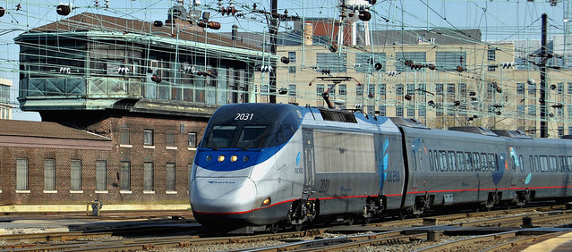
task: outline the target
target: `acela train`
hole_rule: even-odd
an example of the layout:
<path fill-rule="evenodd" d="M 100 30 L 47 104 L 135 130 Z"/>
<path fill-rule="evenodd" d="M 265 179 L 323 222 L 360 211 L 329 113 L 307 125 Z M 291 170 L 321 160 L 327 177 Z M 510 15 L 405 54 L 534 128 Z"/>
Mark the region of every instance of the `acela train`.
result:
<path fill-rule="evenodd" d="M 303 223 L 341 221 L 352 222 L 357 219 L 368 221 L 372 218 L 391 214 L 395 216 L 418 215 L 429 209 L 472 207 L 490 208 L 501 205 L 522 205 L 532 200 L 569 200 L 572 195 L 572 140 L 532 138 L 518 131 L 488 130 L 478 127 L 458 127 L 447 130 L 431 129 L 411 119 L 367 115 L 360 112 L 279 104 L 233 104 L 220 107 L 211 117 L 195 157 L 190 182 L 190 200 L 194 217 L 207 231 L 247 233 L 266 230 L 275 231 L 282 227 L 300 228 Z"/>

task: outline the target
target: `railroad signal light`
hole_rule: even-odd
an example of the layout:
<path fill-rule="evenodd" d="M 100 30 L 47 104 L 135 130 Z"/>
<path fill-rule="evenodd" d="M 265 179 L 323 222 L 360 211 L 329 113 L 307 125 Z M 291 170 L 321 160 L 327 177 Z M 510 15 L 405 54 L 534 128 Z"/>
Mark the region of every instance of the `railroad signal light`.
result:
<path fill-rule="evenodd" d="M 159 75 L 155 74 L 153 74 L 151 78 L 152 81 L 158 83 L 162 82 L 161 81 L 161 77 Z"/>
<path fill-rule="evenodd" d="M 163 22 L 159 20 L 157 20 L 153 22 L 153 25 L 156 27 L 162 27 L 163 26 Z"/>
<path fill-rule="evenodd" d="M 290 61 L 288 57 L 283 56 L 282 58 L 281 56 L 281 62 L 285 64 L 288 64 Z"/>
<path fill-rule="evenodd" d="M 382 64 L 378 62 L 379 63 L 375 63 L 374 68 L 374 69 L 378 71 L 382 69 L 383 67 L 383 65 Z"/>
<path fill-rule="evenodd" d="M 6 11 L 5 8 L 1 7 L 0 8 L 0 17 L 3 17 L 4 16 Z"/>

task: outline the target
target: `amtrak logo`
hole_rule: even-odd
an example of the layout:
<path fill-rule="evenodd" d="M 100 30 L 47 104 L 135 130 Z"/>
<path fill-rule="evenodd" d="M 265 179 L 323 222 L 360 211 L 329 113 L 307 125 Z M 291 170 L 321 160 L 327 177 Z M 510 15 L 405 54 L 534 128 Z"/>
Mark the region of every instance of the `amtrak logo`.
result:
<path fill-rule="evenodd" d="M 235 184 L 235 182 L 233 181 L 206 181 L 210 184 Z"/>
<path fill-rule="evenodd" d="M 352 190 L 353 189 L 349 188 L 340 187 L 340 192 L 351 192 Z"/>
<path fill-rule="evenodd" d="M 301 157 L 301 153 L 300 151 L 297 155 L 296 160 L 296 166 L 299 166 L 300 164 Z"/>

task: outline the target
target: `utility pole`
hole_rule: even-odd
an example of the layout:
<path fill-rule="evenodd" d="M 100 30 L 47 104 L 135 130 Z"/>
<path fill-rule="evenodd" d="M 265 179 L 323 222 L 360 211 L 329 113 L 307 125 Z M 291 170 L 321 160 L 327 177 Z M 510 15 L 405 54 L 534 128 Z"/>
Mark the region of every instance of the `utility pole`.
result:
<path fill-rule="evenodd" d="M 546 92 L 546 63 L 548 56 L 546 52 L 547 40 L 547 15 L 545 12 L 542 16 L 541 41 L 541 46 L 540 55 L 541 59 L 540 64 L 540 96 L 539 100 L 540 108 L 540 120 L 541 118 L 540 127 L 540 133 L 541 138 L 548 138 L 548 133 L 546 111 L 547 111 L 545 102 Z"/>
<path fill-rule="evenodd" d="M 277 10 L 277 0 L 271 0 L 271 11 L 270 34 L 270 50 L 272 55 L 276 55 L 277 51 L 277 44 L 278 24 L 278 20 L 279 16 Z M 276 103 L 276 70 L 277 72 L 276 66 L 276 62 L 275 57 L 270 59 L 270 64 L 273 70 L 269 74 L 270 82 L 269 86 L 270 98 L 270 103 Z"/>

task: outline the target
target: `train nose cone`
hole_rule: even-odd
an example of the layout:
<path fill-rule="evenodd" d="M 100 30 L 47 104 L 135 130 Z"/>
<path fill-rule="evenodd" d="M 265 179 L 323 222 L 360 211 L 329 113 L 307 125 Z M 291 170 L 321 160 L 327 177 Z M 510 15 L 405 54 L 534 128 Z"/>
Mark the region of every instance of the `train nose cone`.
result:
<path fill-rule="evenodd" d="M 256 187 L 252 180 L 248 178 L 195 178 L 191 186 L 191 204 L 193 211 L 204 213 L 238 213 L 252 210 L 253 203 L 256 196 Z"/>

